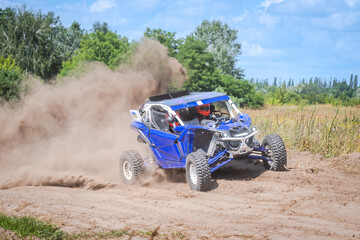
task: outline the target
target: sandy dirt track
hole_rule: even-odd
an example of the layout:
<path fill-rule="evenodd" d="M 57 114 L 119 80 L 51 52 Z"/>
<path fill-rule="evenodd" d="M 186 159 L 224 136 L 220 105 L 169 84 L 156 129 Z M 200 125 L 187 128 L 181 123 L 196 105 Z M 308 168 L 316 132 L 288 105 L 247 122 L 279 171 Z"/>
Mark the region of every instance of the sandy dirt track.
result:
<path fill-rule="evenodd" d="M 214 182 L 212 191 L 204 193 L 191 191 L 181 176 L 173 181 L 159 181 L 142 186 L 128 187 L 119 184 L 96 190 L 48 186 L 37 186 L 19 187 L 0 190 L 0 212 L 21 216 L 28 215 L 51 221 L 67 232 L 94 232 L 125 229 L 150 231 L 159 226 L 159 235 L 155 239 L 175 238 L 178 232 L 184 234 L 186 239 L 356 239 L 360 239 L 360 179 L 358 175 L 344 173 L 331 167 L 334 162 L 306 152 L 289 151 L 288 164 L 290 171 L 286 172 L 265 171 L 261 163 L 233 162 L 231 166 L 213 173 Z M 360 153 L 351 155 L 352 161 L 360 162 Z"/>

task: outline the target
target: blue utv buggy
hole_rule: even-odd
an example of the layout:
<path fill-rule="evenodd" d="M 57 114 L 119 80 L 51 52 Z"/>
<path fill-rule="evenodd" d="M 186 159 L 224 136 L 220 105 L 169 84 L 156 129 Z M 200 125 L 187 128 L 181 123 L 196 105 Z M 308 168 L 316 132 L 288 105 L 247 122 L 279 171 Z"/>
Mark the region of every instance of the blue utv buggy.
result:
<path fill-rule="evenodd" d="M 186 179 L 192 190 L 203 191 L 209 190 L 211 186 L 211 173 L 233 160 L 248 159 L 261 159 L 266 169 L 277 171 L 286 170 L 287 158 L 286 149 L 280 136 L 273 134 L 265 136 L 261 144 L 254 136 L 257 132 L 256 127 L 252 126 L 250 117 L 246 114 L 240 112 L 237 105 L 233 103 L 227 95 L 215 92 L 194 92 L 183 91 L 149 97 L 139 110 L 130 110 L 133 120 L 131 127 L 137 131 L 139 142 L 148 144 L 153 154 L 149 158 L 143 159 L 137 151 L 132 150 L 123 152 L 119 161 L 121 177 L 124 183 L 130 185 L 136 183 L 148 166 L 155 163 L 163 169 L 186 168 Z"/>

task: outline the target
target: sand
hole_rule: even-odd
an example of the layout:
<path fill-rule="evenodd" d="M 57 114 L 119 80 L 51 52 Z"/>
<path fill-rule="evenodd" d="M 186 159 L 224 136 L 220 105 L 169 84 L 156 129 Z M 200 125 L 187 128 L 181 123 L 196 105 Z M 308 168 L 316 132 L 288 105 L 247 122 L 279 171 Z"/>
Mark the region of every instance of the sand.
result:
<path fill-rule="evenodd" d="M 234 162 L 228 167 L 220 169 L 213 174 L 214 183 L 211 192 L 199 192 L 191 191 L 185 180 L 183 171 L 178 171 L 176 178 L 170 181 L 158 176 L 155 181 L 141 186 L 124 186 L 120 182 L 111 184 L 104 182 L 104 187 L 96 190 L 89 189 L 85 187 L 75 188 L 47 186 L 27 186 L 0 190 L 0 212 L 20 216 L 32 216 L 55 223 L 67 232 L 97 232 L 126 229 L 134 231 L 151 231 L 158 227 L 160 234 L 154 239 L 175 239 L 178 233 L 185 235 L 185 239 L 352 239 L 360 239 L 360 179 L 358 175 L 348 174 L 329 166 L 334 162 L 330 159 L 323 159 L 318 155 L 290 150 L 288 163 L 289 171 L 285 172 L 265 171 L 261 163 L 255 163 L 246 161 Z M 359 155 L 355 155 L 354 161 L 360 161 Z"/>

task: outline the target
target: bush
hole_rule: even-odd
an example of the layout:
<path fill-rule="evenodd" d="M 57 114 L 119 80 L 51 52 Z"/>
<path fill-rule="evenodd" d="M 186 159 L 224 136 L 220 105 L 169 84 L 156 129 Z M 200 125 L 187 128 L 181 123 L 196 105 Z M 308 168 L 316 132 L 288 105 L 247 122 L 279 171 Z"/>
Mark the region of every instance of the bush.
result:
<path fill-rule="evenodd" d="M 19 67 L 15 64 L 15 60 L 13 59 L 11 55 L 6 58 L 2 56 L 1 58 L 0 56 L 0 69 L 3 68 L 8 69 L 15 70 L 19 72 L 21 72 L 21 68 Z"/>
<path fill-rule="evenodd" d="M 20 72 L 14 70 L 2 68 L 1 70 L 0 68 L 0 97 L 7 101 L 14 99 L 18 99 L 22 90 L 21 86 L 22 78 Z"/>
<path fill-rule="evenodd" d="M 18 99 L 22 90 L 21 84 L 22 82 L 22 76 L 20 70 L 20 68 L 15 65 L 15 61 L 13 60 L 11 56 L 10 56 L 6 58 L 0 56 L 0 98 L 4 99 L 5 101 L 9 101 L 13 99 Z"/>
<path fill-rule="evenodd" d="M 294 105 L 299 104 L 300 100 L 301 99 L 299 95 L 293 92 L 286 92 L 284 101 L 286 102 L 284 103 L 289 103 Z"/>
<path fill-rule="evenodd" d="M 256 92 L 252 94 L 249 100 L 248 106 L 251 108 L 255 108 L 253 109 L 259 108 L 264 106 L 264 101 L 265 101 L 262 93 L 258 92 Z"/>
<path fill-rule="evenodd" d="M 255 91 L 254 86 L 254 85 L 245 80 L 240 80 L 233 77 L 229 75 L 222 75 L 221 78 L 221 89 L 230 96 L 234 97 L 235 99 L 234 103 L 235 102 L 241 107 L 259 108 L 263 106 L 264 106 L 264 98 L 262 94 Z"/>

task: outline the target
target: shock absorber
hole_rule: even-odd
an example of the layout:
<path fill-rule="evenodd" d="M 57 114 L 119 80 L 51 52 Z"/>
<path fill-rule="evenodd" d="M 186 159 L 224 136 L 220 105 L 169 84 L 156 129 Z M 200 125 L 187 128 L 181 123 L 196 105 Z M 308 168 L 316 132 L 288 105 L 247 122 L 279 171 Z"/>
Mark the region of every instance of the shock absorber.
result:
<path fill-rule="evenodd" d="M 217 147 L 219 144 L 218 138 L 220 138 L 216 135 L 218 134 L 213 134 L 212 139 L 209 146 L 207 153 L 208 158 L 209 157 L 213 157 L 217 148 Z"/>

